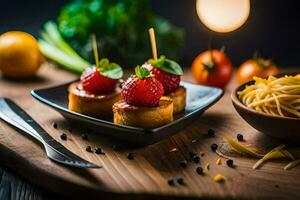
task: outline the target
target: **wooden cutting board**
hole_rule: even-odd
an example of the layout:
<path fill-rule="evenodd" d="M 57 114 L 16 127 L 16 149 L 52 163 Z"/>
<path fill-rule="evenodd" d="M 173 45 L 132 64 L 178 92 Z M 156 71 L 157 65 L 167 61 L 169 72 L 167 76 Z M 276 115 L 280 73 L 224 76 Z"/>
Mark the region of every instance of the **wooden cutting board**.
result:
<path fill-rule="evenodd" d="M 232 154 L 236 168 L 229 168 L 226 164 L 226 158 L 221 158 L 222 164 L 218 166 L 215 162 L 219 157 L 216 153 L 211 151 L 210 147 L 212 143 L 222 144 L 224 135 L 235 137 L 237 133 L 242 133 L 247 143 L 265 149 L 270 149 L 281 143 L 259 133 L 242 120 L 235 111 L 231 103 L 230 96 L 231 91 L 235 84 L 232 82 L 227 89 L 224 97 L 191 125 L 171 138 L 150 146 L 138 147 L 128 146 L 88 130 L 88 127 L 76 127 L 65 120 L 56 112 L 38 102 L 31 97 L 30 91 L 35 88 L 41 88 L 61 84 L 79 78 L 75 75 L 46 64 L 40 71 L 36 80 L 23 82 L 0 79 L 0 96 L 10 97 L 23 108 L 35 119 L 57 140 L 70 150 L 83 158 L 102 166 L 102 169 L 79 169 L 69 168 L 55 163 L 47 158 L 42 146 L 27 136 L 18 132 L 0 120 L 0 159 L 1 165 L 6 167 L 33 183 L 50 191 L 73 198 L 86 197 L 96 197 L 106 199 L 116 198 L 121 199 L 165 199 L 173 197 L 184 198 L 209 198 L 216 199 L 228 198 L 261 199 L 267 198 L 272 199 L 300 199 L 299 189 L 300 185 L 300 166 L 288 171 L 282 170 L 288 161 L 276 161 L 267 163 L 257 170 L 252 170 L 252 166 L 257 160 Z M 189 151 L 204 152 L 199 165 L 189 161 L 186 170 L 179 166 L 181 160 L 190 160 Z M 183 176 L 186 185 L 168 186 L 167 177 Z M 102 155 L 84 151 L 87 145 L 94 147 L 101 147 L 106 154 Z M 195 170 L 198 165 L 203 167 L 209 162 L 211 169 L 205 170 L 204 175 L 198 175 Z M 221 174 L 226 178 L 223 183 L 214 182 L 213 177 L 217 174 Z M 214 128 L 216 137 L 211 138 L 206 135 L 209 128 Z M 192 81 L 191 74 L 187 71 L 182 79 Z M 64 142 L 59 138 L 62 132 L 67 134 L 68 139 Z M 134 160 L 127 160 L 127 152 L 133 152 Z M 81 139 L 80 134 L 87 134 L 89 139 L 86 141 Z M 58 123 L 58 130 L 52 127 L 53 122 Z M 114 145 L 122 147 L 118 150 L 113 150 Z M 175 147 L 176 151 L 170 152 Z M 67 130 L 71 128 L 71 133 Z"/>

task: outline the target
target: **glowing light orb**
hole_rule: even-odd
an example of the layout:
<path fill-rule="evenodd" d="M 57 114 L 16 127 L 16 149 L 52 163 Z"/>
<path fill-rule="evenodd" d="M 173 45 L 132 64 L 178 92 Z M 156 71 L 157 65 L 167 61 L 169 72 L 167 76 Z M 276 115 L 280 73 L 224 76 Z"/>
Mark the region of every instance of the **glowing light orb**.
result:
<path fill-rule="evenodd" d="M 250 12 L 250 0 L 197 0 L 196 5 L 197 14 L 204 25 L 210 29 L 217 32 L 230 32 L 235 30 L 242 26 L 246 21 L 249 16 Z"/>

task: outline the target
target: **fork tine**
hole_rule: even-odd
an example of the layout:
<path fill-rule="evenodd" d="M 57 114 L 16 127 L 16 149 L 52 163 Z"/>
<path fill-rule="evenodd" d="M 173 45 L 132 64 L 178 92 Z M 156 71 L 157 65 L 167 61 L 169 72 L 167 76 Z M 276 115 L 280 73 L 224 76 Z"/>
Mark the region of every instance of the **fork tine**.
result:
<path fill-rule="evenodd" d="M 62 153 L 58 151 L 52 147 L 48 145 L 45 145 L 45 147 L 48 157 L 55 161 L 60 163 L 69 165 L 70 166 L 82 168 L 101 168 L 101 166 L 96 165 L 85 160 L 79 157 L 74 154 L 70 153 L 69 152 L 67 156 L 65 153 L 66 152 L 68 152 L 68 150 L 64 151 L 64 150 L 66 148 L 63 147 L 64 149 L 60 149 L 61 152 L 61 150 L 65 152 L 64 153 Z"/>

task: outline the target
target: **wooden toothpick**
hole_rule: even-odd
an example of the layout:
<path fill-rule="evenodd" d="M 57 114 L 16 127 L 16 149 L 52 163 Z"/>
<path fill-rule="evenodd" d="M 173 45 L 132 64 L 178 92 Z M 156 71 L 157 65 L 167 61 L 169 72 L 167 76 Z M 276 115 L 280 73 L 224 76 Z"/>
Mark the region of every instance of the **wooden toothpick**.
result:
<path fill-rule="evenodd" d="M 99 65 L 99 58 L 97 44 L 96 37 L 94 33 L 92 36 L 92 44 L 94 55 L 96 67 L 100 66 Z"/>
<path fill-rule="evenodd" d="M 157 58 L 157 49 L 156 44 L 155 33 L 154 28 L 150 28 L 149 31 L 150 38 L 152 51 L 153 57 L 156 61 Z"/>

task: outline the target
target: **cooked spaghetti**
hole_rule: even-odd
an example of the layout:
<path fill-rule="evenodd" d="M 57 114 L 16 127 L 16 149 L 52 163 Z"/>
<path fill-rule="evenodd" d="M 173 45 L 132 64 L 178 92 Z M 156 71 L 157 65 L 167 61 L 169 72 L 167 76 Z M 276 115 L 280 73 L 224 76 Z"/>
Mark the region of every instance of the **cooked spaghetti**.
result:
<path fill-rule="evenodd" d="M 254 77 L 255 84 L 247 86 L 243 91 L 238 92 L 239 99 L 247 106 L 256 110 L 262 112 L 275 116 L 296 117 L 300 117 L 300 74 L 294 76 L 286 76 L 278 78 L 271 76 L 267 79 L 257 78 L 259 77 Z"/>

